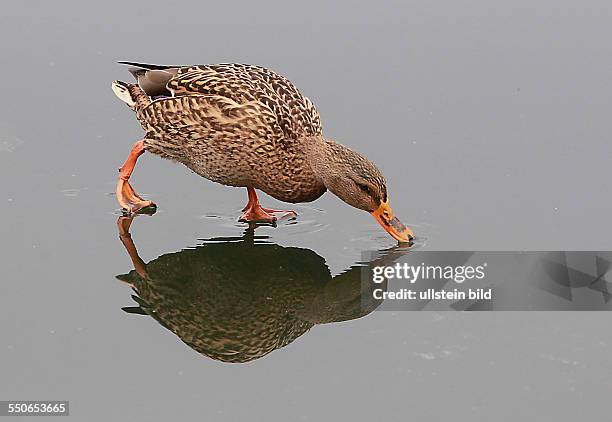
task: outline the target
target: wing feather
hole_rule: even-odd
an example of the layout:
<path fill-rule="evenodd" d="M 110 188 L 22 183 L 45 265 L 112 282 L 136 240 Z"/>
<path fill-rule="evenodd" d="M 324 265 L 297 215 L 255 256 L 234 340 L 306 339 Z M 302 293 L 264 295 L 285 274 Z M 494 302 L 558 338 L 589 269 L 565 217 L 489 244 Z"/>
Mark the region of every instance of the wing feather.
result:
<path fill-rule="evenodd" d="M 283 132 L 284 136 L 290 139 L 296 139 L 306 136 L 322 135 L 322 128 L 319 114 L 311 101 L 306 97 L 286 78 L 268 69 L 259 66 L 236 64 L 221 64 L 186 67 L 178 69 L 177 74 L 168 82 L 167 87 L 175 96 L 210 95 L 223 97 L 241 104 L 253 102 L 257 102 L 264 108 L 273 112 L 276 122 Z"/>
<path fill-rule="evenodd" d="M 230 98 L 218 95 L 197 95 L 169 97 L 156 100 L 142 110 L 143 120 L 147 127 L 147 132 L 175 135 L 179 132 L 184 139 L 192 139 L 213 138 L 220 135 L 230 136 L 245 140 L 258 138 L 273 141 L 282 137 L 282 133 L 273 112 L 264 105 L 254 100 L 240 103 Z"/>
<path fill-rule="evenodd" d="M 147 150 L 162 156 L 182 162 L 205 177 L 223 184 L 235 186 L 257 186 L 264 183 L 263 169 L 253 170 L 253 166 L 264 166 L 279 172 L 287 172 L 292 163 L 287 156 L 294 156 L 297 148 L 294 142 L 286 140 L 273 112 L 257 101 L 237 102 L 233 99 L 217 95 L 188 95 L 155 100 L 142 110 L 140 118 L 146 131 L 145 144 Z"/>

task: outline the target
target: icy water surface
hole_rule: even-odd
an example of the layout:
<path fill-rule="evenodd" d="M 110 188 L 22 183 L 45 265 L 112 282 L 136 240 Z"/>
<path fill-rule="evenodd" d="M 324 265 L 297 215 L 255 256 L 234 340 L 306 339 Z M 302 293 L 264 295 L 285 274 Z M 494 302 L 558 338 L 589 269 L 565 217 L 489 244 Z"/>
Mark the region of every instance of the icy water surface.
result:
<path fill-rule="evenodd" d="M 610 250 L 609 224 L 612 203 L 604 188 L 612 180 L 611 51 L 612 6 L 606 2 L 522 1 L 495 5 L 490 2 L 382 2 L 366 6 L 352 2 L 181 3 L 178 9 L 166 3 L 43 1 L 4 4 L 0 17 L 0 61 L 3 79 L 0 107 L 0 332 L 0 400 L 71 400 L 71 418 L 84 421 L 251 420 L 570 420 L 587 415 L 606 419 L 612 365 L 610 317 L 607 313 L 393 313 L 355 307 L 362 251 L 379 251 L 377 259 L 392 260 L 400 251 L 367 213 L 352 209 L 329 193 L 311 204 L 297 204 L 298 219 L 252 230 L 238 220 L 247 192 L 210 183 L 178 165 L 144 154 L 133 176 L 133 187 L 160 206 L 155 216 L 137 216 L 121 238 L 117 225 L 120 214 L 114 193 L 117 169 L 142 132 L 130 110 L 112 95 L 110 81 L 131 77 L 116 61 L 123 59 L 175 64 L 245 62 L 268 66 L 289 77 L 319 107 L 326 135 L 358 150 L 378 164 L 388 181 L 391 202 L 399 218 L 418 235 L 413 250 Z M 262 194 L 262 203 L 273 208 L 287 206 Z"/>

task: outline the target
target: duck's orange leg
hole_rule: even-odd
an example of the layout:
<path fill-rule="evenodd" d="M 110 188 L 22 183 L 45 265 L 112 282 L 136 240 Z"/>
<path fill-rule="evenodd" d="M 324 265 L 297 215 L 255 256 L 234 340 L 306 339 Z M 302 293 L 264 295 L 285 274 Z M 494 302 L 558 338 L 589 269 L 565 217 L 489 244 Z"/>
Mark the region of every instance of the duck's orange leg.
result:
<path fill-rule="evenodd" d="M 250 222 L 260 222 L 273 223 L 278 219 L 274 214 L 281 213 L 288 216 L 297 216 L 296 212 L 292 210 L 279 210 L 261 207 L 255 189 L 251 187 L 248 187 L 248 202 L 243 210 L 244 212 L 239 221 Z"/>
<path fill-rule="evenodd" d="M 144 153 L 144 140 L 141 140 L 135 143 L 127 159 L 123 165 L 119 170 L 119 176 L 116 190 L 116 194 L 119 204 L 126 210 L 128 214 L 133 214 L 149 207 L 154 208 L 157 206 L 151 201 L 143 200 L 134 190 L 129 183 L 129 179 L 135 167 L 138 157 Z"/>

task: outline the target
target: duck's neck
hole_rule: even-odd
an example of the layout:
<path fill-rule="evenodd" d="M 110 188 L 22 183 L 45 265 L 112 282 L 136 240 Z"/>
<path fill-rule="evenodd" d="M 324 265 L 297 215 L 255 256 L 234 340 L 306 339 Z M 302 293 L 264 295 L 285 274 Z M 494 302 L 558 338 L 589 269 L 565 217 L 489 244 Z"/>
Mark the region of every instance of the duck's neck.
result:
<path fill-rule="evenodd" d="M 300 146 L 305 157 L 313 172 L 323 183 L 327 185 L 326 181 L 332 174 L 331 168 L 333 163 L 332 161 L 333 155 L 331 150 L 334 143 L 335 142 L 327 140 L 321 136 L 314 136 L 300 139 Z"/>
<path fill-rule="evenodd" d="M 314 152 L 318 150 L 327 149 L 327 141 L 321 136 L 311 136 L 309 137 L 304 137 L 299 139 L 299 143 L 305 155 L 309 155 Z"/>
<path fill-rule="evenodd" d="M 339 193 L 351 177 L 347 176 L 354 172 L 354 167 L 361 167 L 361 161 L 366 161 L 358 153 L 332 140 L 317 136 L 302 139 L 301 143 L 304 155 L 313 172 L 325 186 L 330 191 L 346 201 Z"/>

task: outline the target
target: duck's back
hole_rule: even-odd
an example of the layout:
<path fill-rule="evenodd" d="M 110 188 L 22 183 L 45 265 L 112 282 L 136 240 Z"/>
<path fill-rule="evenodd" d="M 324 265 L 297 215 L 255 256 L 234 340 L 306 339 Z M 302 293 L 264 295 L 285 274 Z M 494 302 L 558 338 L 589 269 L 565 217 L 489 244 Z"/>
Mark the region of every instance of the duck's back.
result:
<path fill-rule="evenodd" d="M 145 140 L 146 149 L 161 156 L 182 162 L 197 173 L 209 179 L 226 185 L 255 187 L 278 199 L 289 202 L 302 202 L 314 200 L 325 192 L 325 187 L 312 171 L 306 161 L 300 146 L 300 139 L 322 135 L 320 117 L 312 102 L 306 97 L 286 78 L 266 68 L 242 64 L 219 64 L 175 68 L 159 66 L 143 65 L 132 70 L 144 92 L 150 95 L 154 101 L 137 111 L 139 119 L 147 133 Z"/>
<path fill-rule="evenodd" d="M 244 104 L 256 102 L 273 112 L 277 124 L 286 139 L 296 139 L 301 137 L 322 135 L 322 129 L 319 114 L 311 101 L 305 96 L 286 78 L 269 69 L 259 66 L 243 64 L 218 64 L 187 67 L 179 69 L 177 75 L 167 83 L 167 88 L 177 96 L 199 94 L 220 96 L 240 104 Z"/>

